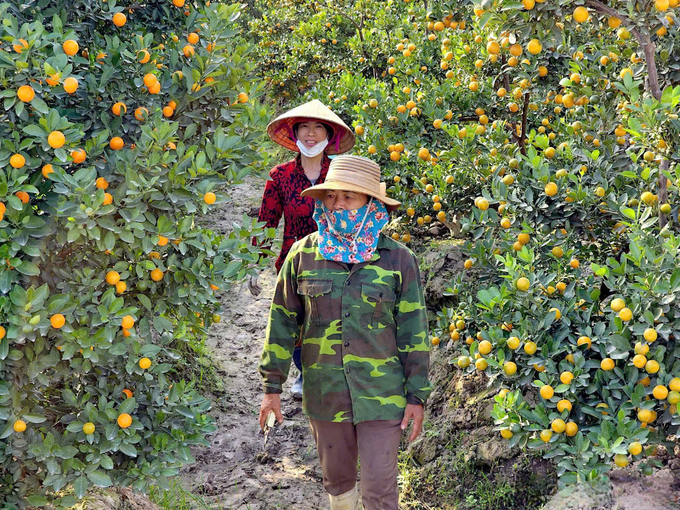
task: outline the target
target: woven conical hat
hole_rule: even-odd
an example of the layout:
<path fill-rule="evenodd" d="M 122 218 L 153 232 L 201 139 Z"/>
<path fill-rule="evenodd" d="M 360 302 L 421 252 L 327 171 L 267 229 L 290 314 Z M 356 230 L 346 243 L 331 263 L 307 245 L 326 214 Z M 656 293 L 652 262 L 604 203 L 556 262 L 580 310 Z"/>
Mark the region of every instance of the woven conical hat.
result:
<path fill-rule="evenodd" d="M 301 121 L 313 119 L 331 125 L 334 130 L 334 136 L 324 151 L 328 154 L 340 154 L 348 151 L 355 145 L 355 135 L 342 120 L 319 100 L 314 99 L 295 108 L 279 116 L 268 125 L 267 132 L 271 139 L 282 146 L 294 152 L 299 152 L 293 132 L 293 125 Z"/>

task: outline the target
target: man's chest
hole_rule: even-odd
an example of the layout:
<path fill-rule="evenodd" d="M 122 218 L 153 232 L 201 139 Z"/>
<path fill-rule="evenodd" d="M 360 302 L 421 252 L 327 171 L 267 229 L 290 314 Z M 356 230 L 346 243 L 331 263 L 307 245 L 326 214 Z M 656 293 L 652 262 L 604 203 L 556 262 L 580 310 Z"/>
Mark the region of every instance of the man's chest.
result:
<path fill-rule="evenodd" d="M 387 327 L 388 323 L 394 322 L 395 310 L 401 286 L 401 272 L 383 267 L 375 261 L 361 266 L 352 272 L 345 269 L 338 263 L 336 268 L 324 268 L 300 272 L 297 281 L 298 293 L 305 305 L 306 317 L 310 326 L 320 326 L 329 324 L 334 320 L 339 320 L 343 323 L 369 330 Z"/>

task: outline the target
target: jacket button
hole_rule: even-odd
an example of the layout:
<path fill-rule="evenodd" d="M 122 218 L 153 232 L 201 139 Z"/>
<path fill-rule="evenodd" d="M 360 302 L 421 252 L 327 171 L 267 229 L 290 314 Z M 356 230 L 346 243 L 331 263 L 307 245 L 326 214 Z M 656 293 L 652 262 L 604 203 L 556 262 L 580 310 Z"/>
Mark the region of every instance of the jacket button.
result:
<path fill-rule="evenodd" d="M 346 315 L 345 316 L 346 318 L 350 316 L 350 313 L 348 312 L 344 314 Z"/>
<path fill-rule="evenodd" d="M 350 280 L 347 280 L 346 282 L 346 286 L 347 284 L 349 287 L 350 283 Z"/>
<path fill-rule="evenodd" d="M 351 371 L 350 370 L 349 368 L 346 368 L 345 371 L 347 374 Z"/>
<path fill-rule="evenodd" d="M 346 347 L 350 346 L 349 345 L 349 342 L 345 342 L 344 345 Z"/>

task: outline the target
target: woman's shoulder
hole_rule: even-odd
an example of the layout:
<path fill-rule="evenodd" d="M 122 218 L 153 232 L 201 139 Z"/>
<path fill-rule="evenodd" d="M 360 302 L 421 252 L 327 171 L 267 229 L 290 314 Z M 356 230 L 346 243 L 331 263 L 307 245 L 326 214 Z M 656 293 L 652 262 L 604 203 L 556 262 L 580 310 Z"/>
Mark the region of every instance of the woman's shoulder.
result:
<path fill-rule="evenodd" d="M 293 159 L 275 166 L 270 172 L 269 174 L 273 179 L 280 178 L 286 175 L 288 175 L 294 170 L 296 166 L 297 158 Z"/>

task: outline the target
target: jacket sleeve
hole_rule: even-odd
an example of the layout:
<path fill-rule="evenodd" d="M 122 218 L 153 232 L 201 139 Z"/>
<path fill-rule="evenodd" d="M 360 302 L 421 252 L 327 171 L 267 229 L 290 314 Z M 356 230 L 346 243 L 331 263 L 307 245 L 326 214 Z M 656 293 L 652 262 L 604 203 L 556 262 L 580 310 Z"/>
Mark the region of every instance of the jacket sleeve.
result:
<path fill-rule="evenodd" d="M 262 352 L 258 370 L 263 378 L 264 393 L 281 393 L 283 383 L 287 378 L 295 345 L 301 331 L 304 317 L 304 306 L 297 292 L 297 276 L 295 272 L 293 251 L 291 251 L 278 274 L 275 292 L 270 309 L 265 342 Z"/>
<path fill-rule="evenodd" d="M 407 402 L 413 404 L 424 404 L 432 390 L 432 386 L 428 378 L 430 345 L 425 300 L 417 260 L 409 250 L 402 272 L 401 289 L 398 293 L 396 305 L 397 344 L 399 355 L 405 372 L 405 386 Z"/>
<path fill-rule="evenodd" d="M 283 212 L 283 200 L 275 175 L 275 169 L 269 173 L 271 179 L 266 182 L 265 189 L 263 193 L 261 204 L 258 214 L 258 222 L 264 222 L 267 228 L 278 228 Z M 257 247 L 257 240 L 253 237 L 252 245 Z M 265 248 L 270 248 L 271 244 L 262 246 Z"/>

